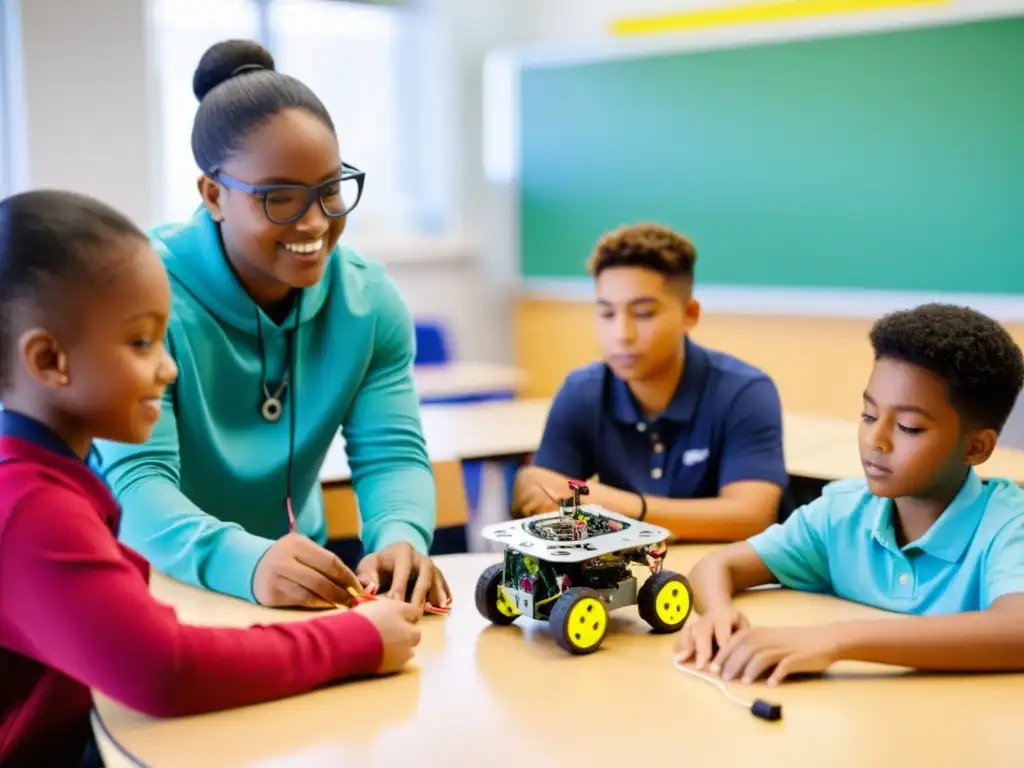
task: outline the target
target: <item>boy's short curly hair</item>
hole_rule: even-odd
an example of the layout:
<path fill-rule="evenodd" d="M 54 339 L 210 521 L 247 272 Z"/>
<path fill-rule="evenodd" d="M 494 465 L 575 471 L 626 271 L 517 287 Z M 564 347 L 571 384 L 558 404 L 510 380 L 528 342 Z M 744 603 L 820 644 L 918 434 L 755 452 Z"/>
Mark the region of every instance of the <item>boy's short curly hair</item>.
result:
<path fill-rule="evenodd" d="M 871 329 L 870 336 L 876 359 L 885 358 L 903 361 L 933 372 L 946 382 L 951 403 L 961 416 L 976 426 L 1001 431 L 1024 385 L 1024 355 L 1006 329 L 990 317 L 970 308 L 940 303 L 929 303 L 912 309 L 891 313 L 878 320 Z"/>
<path fill-rule="evenodd" d="M 587 263 L 588 269 L 595 278 L 608 268 L 619 267 L 644 267 L 659 272 L 667 278 L 683 279 L 688 282 L 692 281 L 697 253 L 693 243 L 686 237 L 667 227 L 652 223 L 640 223 L 619 228 L 604 235 L 598 242 Z"/>

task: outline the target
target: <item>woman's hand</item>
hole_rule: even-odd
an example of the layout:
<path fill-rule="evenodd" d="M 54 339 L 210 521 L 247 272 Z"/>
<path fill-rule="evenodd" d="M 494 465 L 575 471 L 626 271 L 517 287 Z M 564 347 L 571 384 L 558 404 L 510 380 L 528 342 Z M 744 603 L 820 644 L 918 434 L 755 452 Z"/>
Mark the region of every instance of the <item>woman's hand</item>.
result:
<path fill-rule="evenodd" d="M 442 573 L 430 559 L 416 551 L 409 543 L 397 542 L 376 553 L 365 556 L 356 568 L 356 574 L 363 588 L 377 591 L 386 587 L 388 597 L 422 607 L 426 605 L 439 609 L 446 609 L 451 603 L 450 590 Z"/>
<path fill-rule="evenodd" d="M 268 606 L 301 606 L 325 608 L 337 605 L 351 606 L 353 599 L 348 587 L 361 591 L 360 579 L 335 555 L 301 534 L 291 533 L 276 541 L 267 551 L 256 567 L 253 582 L 254 596 L 260 604 Z"/>

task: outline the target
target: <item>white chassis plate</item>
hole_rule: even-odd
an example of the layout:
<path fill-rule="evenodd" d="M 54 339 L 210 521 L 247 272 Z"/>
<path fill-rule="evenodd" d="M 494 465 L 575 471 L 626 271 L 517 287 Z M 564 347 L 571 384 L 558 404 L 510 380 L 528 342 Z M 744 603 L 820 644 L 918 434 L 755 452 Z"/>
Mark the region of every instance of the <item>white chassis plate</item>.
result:
<path fill-rule="evenodd" d="M 484 538 L 525 554 L 529 554 L 547 562 L 579 562 L 607 553 L 659 543 L 669 538 L 671 533 L 665 528 L 638 521 L 595 505 L 579 505 L 583 511 L 622 523 L 624 527 L 621 531 L 597 535 L 577 541 L 557 542 L 535 536 L 528 529 L 528 525 L 548 519 L 556 519 L 562 514 L 558 511 L 525 519 L 495 524 L 486 527 L 480 532 Z"/>

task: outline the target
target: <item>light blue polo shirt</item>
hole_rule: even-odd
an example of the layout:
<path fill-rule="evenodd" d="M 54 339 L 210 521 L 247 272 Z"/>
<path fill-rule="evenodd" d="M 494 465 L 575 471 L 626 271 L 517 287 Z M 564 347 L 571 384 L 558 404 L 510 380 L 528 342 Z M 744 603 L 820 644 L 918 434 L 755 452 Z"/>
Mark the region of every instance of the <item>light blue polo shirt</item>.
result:
<path fill-rule="evenodd" d="M 998 598 L 1009 593 L 1024 592 L 1024 490 L 1007 480 L 981 480 L 972 468 L 956 498 L 923 537 L 901 548 L 896 544 L 893 501 L 872 495 L 863 479 L 837 481 L 825 487 L 822 497 L 796 510 L 783 524 L 776 524 L 747 541 L 783 586 L 800 590 L 826 593 L 885 610 L 909 614 L 945 614 L 986 609 Z"/>

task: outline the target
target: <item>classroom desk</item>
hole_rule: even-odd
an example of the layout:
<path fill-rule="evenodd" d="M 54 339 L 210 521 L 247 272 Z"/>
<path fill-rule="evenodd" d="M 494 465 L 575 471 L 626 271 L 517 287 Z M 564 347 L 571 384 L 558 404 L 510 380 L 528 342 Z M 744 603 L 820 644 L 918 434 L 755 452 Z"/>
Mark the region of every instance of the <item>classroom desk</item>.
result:
<path fill-rule="evenodd" d="M 518 391 L 523 383 L 523 376 L 519 368 L 504 365 L 463 361 L 456 361 L 444 364 L 416 366 L 414 372 L 415 385 L 419 397 L 428 400 L 432 399 L 455 398 Z"/>
<path fill-rule="evenodd" d="M 510 627 L 491 627 L 476 611 L 472 598 L 477 577 L 498 555 L 478 554 L 438 558 L 455 596 L 451 616 L 424 618 L 422 643 L 411 668 L 395 676 L 332 686 L 302 696 L 198 717 L 155 721 L 96 694 L 95 729 L 109 756 L 112 740 L 146 766 L 256 765 L 278 768 L 305 766 L 396 766 L 411 761 L 424 768 L 456 766 L 516 767 L 617 766 L 682 763 L 695 766 L 857 766 L 1019 766 L 1024 750 L 1024 675 L 925 676 L 902 669 L 847 662 L 835 665 L 828 675 L 778 687 L 732 685 L 732 693 L 745 698 L 760 697 L 783 704 L 783 721 L 765 723 L 726 699 L 710 684 L 676 671 L 669 660 L 676 637 L 651 635 L 632 607 L 613 613 L 604 647 L 590 656 L 571 657 L 556 647 L 544 624 L 522 619 Z M 884 615 L 869 608 L 822 596 L 766 588 L 740 597 L 740 604 L 755 625 L 811 624 Z M 156 576 L 152 593 L 175 607 L 183 620 L 206 625 L 239 626 L 275 619 L 297 620 L 308 613 L 267 609 Z M 686 572 L 711 545 L 671 547 L 667 567 Z"/>
<path fill-rule="evenodd" d="M 858 422 L 799 414 L 786 414 L 784 424 L 784 434 L 787 469 L 790 475 L 814 479 L 827 480 L 864 475 L 858 449 Z M 981 477 L 1003 477 L 1024 485 L 1024 451 L 1016 449 L 999 446 L 988 461 L 976 469 Z"/>
<path fill-rule="evenodd" d="M 522 456 L 534 452 L 539 444 L 550 403 L 548 399 L 515 399 L 456 404 L 421 405 L 421 419 L 431 461 L 458 459 L 464 461 Z M 331 445 L 318 477 L 322 483 L 349 482 L 351 475 L 344 449 L 344 441 L 340 437 Z"/>
<path fill-rule="evenodd" d="M 424 405 L 421 411 L 424 430 L 430 453 L 444 459 L 496 459 L 521 456 L 534 452 L 539 445 L 551 400 L 544 398 L 526 398 L 512 400 L 457 404 Z M 784 416 L 783 437 L 787 469 L 790 475 L 825 482 L 841 478 L 863 476 L 857 445 L 858 421 L 787 412 Z M 1000 476 L 1024 484 L 1024 451 L 1000 446 L 989 460 L 977 470 L 982 477 Z M 349 476 L 343 445 L 339 442 L 332 449 L 321 473 L 321 480 L 325 482 L 347 481 Z"/>

